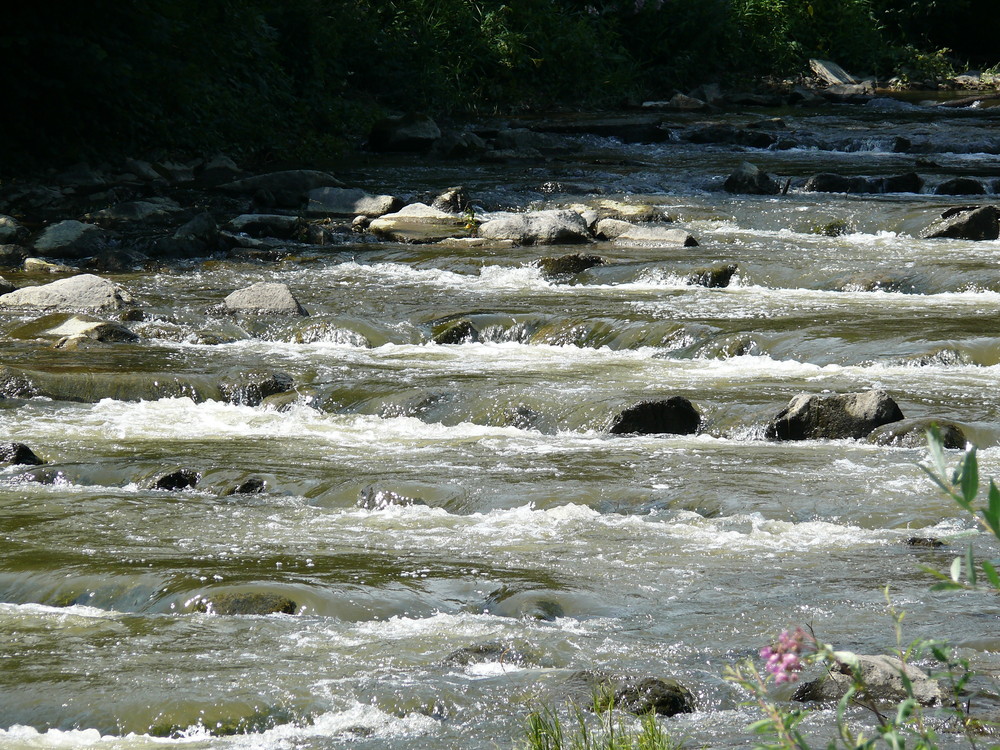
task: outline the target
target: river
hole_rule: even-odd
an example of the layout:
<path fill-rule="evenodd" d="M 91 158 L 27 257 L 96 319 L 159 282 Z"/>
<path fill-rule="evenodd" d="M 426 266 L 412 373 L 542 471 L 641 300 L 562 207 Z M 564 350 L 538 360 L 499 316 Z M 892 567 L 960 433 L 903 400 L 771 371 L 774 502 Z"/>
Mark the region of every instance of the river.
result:
<path fill-rule="evenodd" d="M 585 248 L 608 262 L 569 279 L 547 279 L 532 262 L 581 247 L 453 248 L 368 241 L 301 247 L 281 263 L 218 259 L 114 277 L 139 300 L 145 319 L 128 324 L 143 339 L 68 351 L 12 333 L 38 314 L 0 310 L 0 365 L 73 377 L 93 373 L 223 377 L 249 370 L 280 371 L 295 380 L 298 399 L 252 406 L 181 395 L 141 400 L 0 397 L 0 436 L 27 444 L 49 461 L 49 482 L 29 481 L 33 467 L 0 468 L 0 746 L 7 748 L 510 748 L 522 738 L 526 713 L 539 705 L 558 705 L 581 669 L 677 678 L 695 694 L 697 711 L 660 720 L 691 746 L 744 746 L 754 713 L 722 671 L 800 623 L 839 648 L 874 654 L 897 646 L 887 601 L 904 612 L 903 639 L 943 636 L 987 676 L 1000 669 L 997 597 L 980 593 L 934 594 L 922 565 L 944 570 L 970 541 L 986 557 L 996 550 L 920 470 L 928 451 L 849 440 L 767 441 L 763 426 L 797 394 L 885 389 L 908 417 L 955 419 L 979 447 L 983 475 L 1000 477 L 1000 241 L 918 240 L 919 232 L 949 206 L 996 202 L 996 195 L 934 196 L 934 185 L 954 176 L 1000 177 L 1000 131 L 990 111 L 929 115 L 925 109 L 874 105 L 779 111 L 801 145 L 767 150 L 674 140 L 645 146 L 585 135 L 572 137 L 579 151 L 542 162 L 482 165 L 374 156 L 337 174 L 349 185 L 406 196 L 462 183 L 484 213 L 502 208 L 621 201 L 654 206 L 698 238 L 698 247 L 595 243 Z M 696 436 L 620 436 L 607 433 L 610 416 L 630 403 L 674 395 L 688 397 L 704 418 Z M 231 291 L 261 280 L 286 282 L 311 316 L 242 321 L 211 310 Z M 801 179 L 823 171 L 881 176 L 917 171 L 927 180 L 924 192 L 854 195 L 803 192 Z M 278 594 L 296 602 L 296 614 L 228 615 L 199 611 L 199 603 L 223 592 Z M 744 159 L 794 182 L 786 196 L 736 196 L 721 191 L 722 180 Z M 434 325 L 449 318 L 468 318 L 481 334 L 477 343 L 434 344 Z M 149 478 L 183 466 L 202 474 L 197 487 L 177 492 L 149 489 Z M 710 289 L 687 283 L 691 271 L 720 263 L 739 266 L 730 286 Z M 253 476 L 267 483 L 264 493 L 226 495 L 225 490 Z M 775 114 L 749 109 L 713 119 L 740 125 Z M 907 545 L 912 536 L 945 539 L 941 549 Z M 706 116 L 675 115 L 679 133 Z M 456 651 L 485 645 L 483 658 L 456 658 Z M 19 285 L 49 279 L 6 273 Z"/>

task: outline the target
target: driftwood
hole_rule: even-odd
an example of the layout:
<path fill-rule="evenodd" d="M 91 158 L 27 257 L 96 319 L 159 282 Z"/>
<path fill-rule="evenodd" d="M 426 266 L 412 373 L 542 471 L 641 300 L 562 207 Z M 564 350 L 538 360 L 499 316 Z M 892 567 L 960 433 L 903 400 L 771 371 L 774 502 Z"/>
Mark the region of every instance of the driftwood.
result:
<path fill-rule="evenodd" d="M 957 99 L 941 102 L 935 106 L 939 107 L 958 108 L 970 106 L 978 102 L 995 101 L 1000 101 L 1000 92 L 991 92 L 973 96 L 965 97 Z"/>

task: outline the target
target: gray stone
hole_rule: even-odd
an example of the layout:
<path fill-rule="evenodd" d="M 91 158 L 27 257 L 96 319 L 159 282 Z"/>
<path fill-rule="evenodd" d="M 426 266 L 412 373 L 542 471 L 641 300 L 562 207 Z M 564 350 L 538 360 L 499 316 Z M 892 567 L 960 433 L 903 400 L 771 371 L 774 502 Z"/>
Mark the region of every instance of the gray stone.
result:
<path fill-rule="evenodd" d="M 406 206 L 398 211 L 372 220 L 368 228 L 373 233 L 381 237 L 401 242 L 418 243 L 437 242 L 447 238 L 469 236 L 472 231 L 468 221 L 463 217 L 437 209 L 422 203 L 415 203 Z"/>
<path fill-rule="evenodd" d="M 0 277 L 0 296 L 10 293 L 16 290 L 16 287 L 11 283 L 2 277 Z"/>
<path fill-rule="evenodd" d="M 48 226 L 34 242 L 34 252 L 43 257 L 64 257 L 79 258 L 93 254 L 100 248 L 106 235 L 98 226 L 73 220 L 67 220 Z"/>
<path fill-rule="evenodd" d="M 90 274 L 84 274 L 43 285 L 22 288 L 0 297 L 0 306 L 69 309 L 120 309 L 132 303 L 132 296 L 120 286 L 106 279 Z"/>
<path fill-rule="evenodd" d="M 24 227 L 12 217 L 5 215 L 0 215 L 0 244 L 14 243 L 24 238 L 28 233 Z"/>
<path fill-rule="evenodd" d="M 197 215 L 176 230 L 173 235 L 173 239 L 178 240 L 200 240 L 206 242 L 214 242 L 218 237 L 219 229 L 212 215 L 207 211 Z"/>
<path fill-rule="evenodd" d="M 878 427 L 868 435 L 867 440 L 872 443 L 880 445 L 913 448 L 927 447 L 927 431 L 933 426 L 937 426 L 945 448 L 961 450 L 965 448 L 968 441 L 962 427 L 957 423 L 947 420 L 928 418 L 906 419 Z"/>
<path fill-rule="evenodd" d="M 377 151 L 420 152 L 429 150 L 441 135 L 441 131 L 433 119 L 425 115 L 409 114 L 401 116 L 385 118 L 375 124 L 369 134 L 368 145 L 370 149 Z"/>
<path fill-rule="evenodd" d="M 633 243 L 648 244 L 677 245 L 687 247 L 698 246 L 698 241 L 689 233 L 683 229 L 649 225 L 640 226 L 616 219 L 602 219 L 595 225 L 595 235 L 599 238 L 611 240 L 621 244 Z"/>
<path fill-rule="evenodd" d="M 85 338 L 103 343 L 118 342 L 135 342 L 140 337 L 122 324 L 87 316 L 56 314 L 45 317 L 21 327 L 11 332 L 11 336 L 17 338 L 33 337 L 62 339 L 71 338 Z"/>
<path fill-rule="evenodd" d="M 691 434 L 697 432 L 701 423 L 701 417 L 689 400 L 680 396 L 672 396 L 663 400 L 649 400 L 640 402 L 621 411 L 613 417 L 609 430 L 610 434 Z"/>
<path fill-rule="evenodd" d="M 827 395 L 817 394 L 799 394 L 766 426 L 765 435 L 768 439 L 784 440 L 864 438 L 879 426 L 905 419 L 895 401 L 883 390 L 873 390 L 860 393 Z"/>
<path fill-rule="evenodd" d="M 233 312 L 242 312 L 262 314 L 276 314 L 305 316 L 307 314 L 286 284 L 271 282 L 258 282 L 249 287 L 234 291 L 226 297 L 223 304 L 226 309 Z"/>
<path fill-rule="evenodd" d="M 0 244 L 0 267 L 4 267 L 13 268 L 19 266 L 25 259 L 27 252 L 23 246 L 15 244 Z"/>
<path fill-rule="evenodd" d="M 975 241 L 996 240 L 1000 235 L 1000 213 L 995 206 L 968 206 L 950 209 L 921 233 L 921 238 L 945 238 Z"/>
<path fill-rule="evenodd" d="M 431 203 L 431 207 L 449 213 L 458 214 L 462 214 L 471 209 L 471 200 L 465 188 L 461 186 L 455 186 L 447 189 L 435 197 Z"/>
<path fill-rule="evenodd" d="M 541 245 L 578 243 L 591 241 L 587 223 L 578 212 L 566 210 L 547 210 L 527 213 L 512 213 L 504 214 L 483 223 L 479 228 L 479 236 L 497 240 L 510 240 L 521 245 Z"/>
<path fill-rule="evenodd" d="M 266 491 L 266 482 L 260 478 L 254 477 L 250 477 L 232 487 L 222 494 L 225 496 L 261 494 Z"/>
<path fill-rule="evenodd" d="M 347 217 L 364 216 L 374 218 L 397 211 L 403 207 L 403 202 L 398 198 L 388 195 L 372 195 L 360 189 L 354 189 L 331 187 L 324 187 L 309 191 L 306 212 L 313 216 L 340 216 Z"/>
<path fill-rule="evenodd" d="M 841 66 L 834 62 L 817 59 L 809 59 L 809 65 L 815 75 L 826 83 L 831 85 L 846 84 L 857 84 L 858 80 L 844 70 Z"/>
<path fill-rule="evenodd" d="M 160 201 L 131 201 L 118 204 L 90 214 L 87 218 L 103 223 L 150 222 L 165 221 L 170 219 L 180 208 L 175 202 L 168 200 Z"/>
<path fill-rule="evenodd" d="M 725 181 L 724 188 L 727 192 L 739 194 L 770 195 L 775 195 L 781 192 L 780 186 L 776 180 L 749 162 L 743 162 Z"/>
<path fill-rule="evenodd" d="M 859 678 L 864 687 L 859 691 L 860 697 L 876 703 L 896 703 L 910 697 L 901 676 L 905 674 L 911 685 L 914 698 L 924 706 L 940 705 L 942 698 L 942 690 L 937 680 L 932 679 L 924 672 L 893 657 L 882 655 L 856 655 L 857 665 L 860 670 Z M 843 662 L 831 668 L 827 675 L 817 680 L 802 684 L 792 696 L 792 700 L 803 702 L 811 701 L 830 702 L 839 701 L 853 683 L 855 669 Z"/>

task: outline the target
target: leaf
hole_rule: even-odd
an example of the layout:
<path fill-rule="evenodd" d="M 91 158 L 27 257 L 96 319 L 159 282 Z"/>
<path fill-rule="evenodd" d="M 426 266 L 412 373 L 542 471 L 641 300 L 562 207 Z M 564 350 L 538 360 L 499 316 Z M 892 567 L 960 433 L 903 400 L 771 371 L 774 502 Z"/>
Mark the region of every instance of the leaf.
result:
<path fill-rule="evenodd" d="M 988 507 L 980 512 L 986 521 L 992 533 L 1000 540 L 1000 491 L 993 480 L 991 480 L 988 496 Z"/>
<path fill-rule="evenodd" d="M 971 542 L 968 546 L 966 553 L 966 561 L 967 575 L 969 582 L 972 586 L 976 586 L 977 582 L 977 576 L 975 567 L 974 554 Z"/>
<path fill-rule="evenodd" d="M 994 589 L 1000 590 L 1000 576 L 995 566 L 990 561 L 983 561 L 982 567 L 987 578 Z"/>
<path fill-rule="evenodd" d="M 956 582 L 960 581 L 962 568 L 962 557 L 955 557 L 950 567 L 950 577 L 952 581 Z"/>
<path fill-rule="evenodd" d="M 931 425 L 927 431 L 927 436 L 929 451 L 933 469 L 938 475 L 943 477 L 947 475 L 947 465 L 944 452 L 943 441 L 937 425 Z"/>
<path fill-rule="evenodd" d="M 961 584 L 951 581 L 944 581 L 933 585 L 930 589 L 932 591 L 942 591 L 963 590 L 965 587 Z"/>
<path fill-rule="evenodd" d="M 961 466 L 961 490 L 962 496 L 966 503 L 970 504 L 975 500 L 978 493 L 979 481 L 978 461 L 976 455 L 976 448 L 973 447 L 969 449 Z"/>

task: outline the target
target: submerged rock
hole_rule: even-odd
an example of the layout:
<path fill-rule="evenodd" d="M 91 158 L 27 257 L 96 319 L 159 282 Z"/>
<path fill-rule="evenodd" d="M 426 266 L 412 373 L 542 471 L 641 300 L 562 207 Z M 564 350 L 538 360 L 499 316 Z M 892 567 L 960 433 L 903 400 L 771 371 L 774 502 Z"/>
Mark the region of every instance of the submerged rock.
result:
<path fill-rule="evenodd" d="M 60 280 L 43 285 L 22 288 L 10 293 L 0 296 L 0 306 L 66 309 L 121 309 L 132 302 L 132 296 L 121 287 L 109 280 L 90 274 L 85 274 Z"/>
<path fill-rule="evenodd" d="M 263 494 L 266 490 L 266 482 L 259 478 L 255 477 L 251 477 L 230 488 L 223 493 L 224 496 L 244 495 Z"/>
<path fill-rule="evenodd" d="M 433 342 L 440 345 L 459 344 L 476 342 L 479 338 L 479 332 L 470 320 L 465 319 L 455 321 L 451 321 L 434 327 L 433 332 Z"/>
<path fill-rule="evenodd" d="M 618 708 L 640 715 L 652 713 L 662 716 L 672 716 L 677 714 L 695 712 L 695 695 L 677 680 L 671 678 L 645 677 L 609 674 L 598 671 L 582 670 L 569 676 L 569 698 L 578 705 L 603 711 Z"/>
<path fill-rule="evenodd" d="M 271 237 L 281 239 L 290 239 L 304 232 L 305 222 L 299 217 L 280 214 L 244 214 L 231 219 L 226 226 L 233 232 L 247 235 L 254 238 Z"/>
<path fill-rule="evenodd" d="M 902 678 L 904 673 L 912 688 L 913 697 L 923 706 L 939 705 L 942 699 L 942 691 L 938 681 L 930 678 L 926 673 L 893 657 L 882 655 L 856 655 L 863 689 L 859 691 L 859 696 L 876 703 L 897 703 L 908 698 L 909 694 Z M 800 685 L 793 694 L 792 700 L 803 702 L 833 702 L 841 699 L 853 682 L 854 670 L 845 663 L 840 663 L 822 678 Z"/>
<path fill-rule="evenodd" d="M 612 420 L 609 430 L 611 434 L 691 434 L 697 432 L 701 422 L 701 417 L 689 400 L 680 396 L 673 396 L 663 400 L 650 400 L 640 402 L 619 412 Z"/>
<path fill-rule="evenodd" d="M 540 270 L 543 276 L 547 277 L 568 276 L 580 273 L 590 268 L 605 264 L 605 260 L 598 255 L 568 254 L 557 257 L 545 257 L 536 261 L 536 265 Z"/>
<path fill-rule="evenodd" d="M 57 314 L 41 318 L 11 332 L 12 337 L 24 339 L 37 337 L 62 339 L 69 338 L 85 338 L 103 343 L 120 342 L 132 342 L 138 340 L 139 336 L 121 324 L 93 317 L 77 315 Z"/>
<path fill-rule="evenodd" d="M 224 299 L 223 306 L 228 311 L 250 313 L 307 316 L 308 314 L 300 304 L 286 284 L 271 282 L 259 282 L 250 286 L 233 292 Z"/>
<path fill-rule="evenodd" d="M 523 651 L 511 643 L 503 641 L 492 641 L 464 647 L 457 649 L 446 656 L 443 661 L 446 665 L 465 666 L 488 662 L 494 662 L 519 666 L 524 666 L 532 663 L 532 659 Z"/>
<path fill-rule="evenodd" d="M 775 195 L 781 192 L 781 188 L 777 181 L 754 165 L 748 162 L 744 162 L 726 179 L 723 187 L 727 192 L 737 194 L 770 195 Z"/>
<path fill-rule="evenodd" d="M 369 485 L 360 491 L 356 506 L 362 509 L 375 511 L 384 510 L 391 507 L 420 506 L 428 505 L 425 501 L 373 485 Z"/>
<path fill-rule="evenodd" d="M 793 398 L 790 402 L 766 427 L 765 435 L 768 439 L 785 440 L 863 438 L 880 426 L 902 420 L 903 415 L 895 401 L 883 390 L 875 390 L 860 393 L 827 395 L 815 394 L 801 394 Z"/>
<path fill-rule="evenodd" d="M 179 469 L 170 473 L 158 477 L 152 480 L 150 484 L 152 489 L 168 491 L 177 491 L 186 489 L 190 489 L 196 486 L 201 477 L 200 473 L 189 469 Z"/>
<path fill-rule="evenodd" d="M 980 181 L 973 178 L 965 177 L 959 177 L 944 182 L 938 185 L 935 190 L 935 194 L 940 195 L 983 195 L 987 192 L 984 184 Z"/>
<path fill-rule="evenodd" d="M 308 192 L 317 188 L 334 186 L 338 187 L 343 184 L 330 173 L 314 170 L 289 170 L 253 176 L 220 185 L 218 189 L 226 193 L 252 195 L 259 203 L 298 209 L 306 199 Z"/>
<path fill-rule="evenodd" d="M 22 443 L 12 442 L 0 442 L 0 466 L 17 465 L 25 465 L 34 466 L 43 465 L 44 463 L 28 446 Z"/>
<path fill-rule="evenodd" d="M 225 616 L 242 615 L 296 614 L 299 608 L 298 604 L 293 600 L 279 594 L 250 592 L 221 592 L 202 597 L 195 606 L 196 611 Z"/>
<path fill-rule="evenodd" d="M 867 441 L 880 445 L 914 448 L 919 448 L 927 446 L 927 431 L 933 426 L 937 426 L 945 448 L 963 450 L 968 442 L 962 426 L 952 421 L 929 418 L 918 419 L 905 419 L 878 427 L 868 435 Z"/>
<path fill-rule="evenodd" d="M 945 238 L 976 241 L 986 241 L 1000 239 L 1000 213 L 995 206 L 967 206 L 953 208 L 944 212 L 941 217 L 924 230 L 920 236 L 925 239 L 936 238 Z"/>
<path fill-rule="evenodd" d="M 733 277 L 739 270 L 737 264 L 720 264 L 709 268 L 697 269 L 687 276 L 687 283 L 702 286 L 709 288 L 723 288 L 729 285 Z"/>
<path fill-rule="evenodd" d="M 543 245 L 581 243 L 590 241 L 590 233 L 587 223 L 578 212 L 567 210 L 547 210 L 525 213 L 510 213 L 498 216 L 482 224 L 479 228 L 479 236 L 495 240 L 510 240 L 520 245 Z"/>

